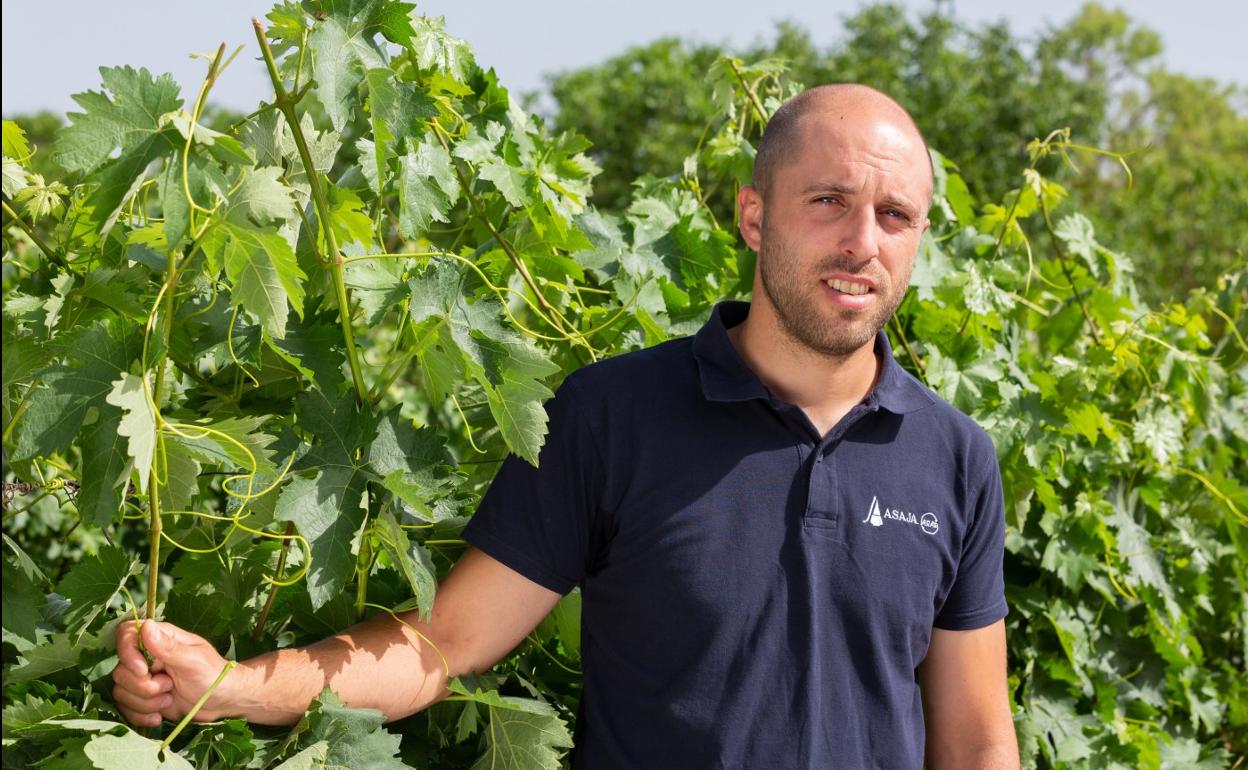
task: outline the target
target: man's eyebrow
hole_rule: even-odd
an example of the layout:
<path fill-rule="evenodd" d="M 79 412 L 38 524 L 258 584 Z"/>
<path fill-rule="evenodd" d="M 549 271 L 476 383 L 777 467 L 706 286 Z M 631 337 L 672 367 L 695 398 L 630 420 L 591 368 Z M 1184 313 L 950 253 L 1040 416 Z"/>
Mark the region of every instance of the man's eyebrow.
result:
<path fill-rule="evenodd" d="M 812 183 L 805 188 L 801 193 L 806 194 L 817 192 L 831 192 L 843 194 L 852 194 L 857 192 L 857 188 L 852 185 L 842 182 L 827 180 L 820 180 Z"/>
<path fill-rule="evenodd" d="M 858 188 L 848 183 L 830 180 L 817 180 L 803 189 L 802 194 L 823 193 L 853 194 L 860 192 Z M 919 209 L 910 199 L 895 193 L 889 193 L 881 200 L 882 205 L 898 208 L 910 213 L 915 213 Z"/>
<path fill-rule="evenodd" d="M 916 211 L 917 207 L 907 198 L 894 194 L 889 194 L 884 197 L 882 203 L 886 206 L 892 206 L 904 210 L 908 213 Z"/>

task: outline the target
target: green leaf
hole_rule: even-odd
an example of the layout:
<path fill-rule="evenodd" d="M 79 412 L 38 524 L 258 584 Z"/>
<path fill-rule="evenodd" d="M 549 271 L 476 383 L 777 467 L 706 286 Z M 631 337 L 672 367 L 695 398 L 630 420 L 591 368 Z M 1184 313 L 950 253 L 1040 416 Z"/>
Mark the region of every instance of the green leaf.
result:
<path fill-rule="evenodd" d="M 159 457 L 161 485 L 160 490 L 162 510 L 168 512 L 188 510 L 192 499 L 199 489 L 198 480 L 202 465 L 183 447 L 177 443 L 166 439 Z"/>
<path fill-rule="evenodd" d="M 106 609 L 130 577 L 139 573 L 141 566 L 139 559 L 131 557 L 118 546 L 106 545 L 95 555 L 85 557 L 70 570 L 57 586 L 57 592 L 67 600 L 69 605 L 62 618 L 67 634 L 81 638 L 93 621 Z"/>
<path fill-rule="evenodd" d="M 1101 273 L 1097 258 L 1098 244 L 1096 243 L 1094 229 L 1090 220 L 1082 214 L 1074 213 L 1063 217 L 1057 224 L 1053 232 L 1062 240 L 1070 254 L 1081 259 L 1088 268 L 1092 275 L 1099 278 Z"/>
<path fill-rule="evenodd" d="M 449 355 L 458 354 L 457 365 L 484 388 L 491 413 L 511 451 L 534 464 L 544 438 L 547 419 L 542 403 L 553 394 L 541 380 L 559 370 L 538 347 L 505 324 L 502 306 L 491 298 L 470 302 L 460 294 L 460 277 L 451 264 L 441 261 L 409 281 L 411 296 L 409 308 L 413 325 L 425 331 L 436 330 L 441 349 L 419 353 L 422 363 L 431 371 L 440 372 L 448 385 L 456 379 Z"/>
<path fill-rule="evenodd" d="M 473 766 L 472 770 L 557 770 L 560 766 L 561 750 L 572 747 L 572 736 L 553 708 L 539 701 L 500 695 L 496 690 L 470 689 L 458 678 L 448 684 L 448 689 L 487 707 L 490 727 L 485 731 L 485 751 Z"/>
<path fill-rule="evenodd" d="M 195 770 L 191 764 L 170 749 L 162 749 L 162 744 L 158 741 L 141 736 L 130 730 L 121 735 L 103 734 L 97 736 L 88 742 L 84 750 L 87 756 L 99 770 Z"/>
<path fill-rule="evenodd" d="M 388 310 L 398 307 L 408 295 L 402 264 L 396 259 L 365 259 L 345 263 L 344 268 L 344 279 L 353 296 L 358 302 L 363 313 L 363 322 L 370 326 L 376 325 Z"/>
<path fill-rule="evenodd" d="M 32 374 L 47 365 L 50 355 L 31 335 L 18 333 L 15 325 L 6 316 L 3 328 L 3 346 L 2 381 L 3 395 L 3 422 L 7 426 L 11 419 L 12 411 L 20 401 L 15 388 L 29 382 Z"/>
<path fill-rule="evenodd" d="M 4 629 L 31 642 L 36 642 L 36 626 L 41 617 L 38 607 L 43 603 L 44 593 L 40 586 L 36 585 L 25 572 L 14 565 L 6 558 L 3 563 L 3 573 L 2 616 Z"/>
<path fill-rule="evenodd" d="M 419 237 L 431 221 L 447 222 L 446 213 L 461 193 L 449 153 L 433 140 L 429 139 L 414 148 L 401 158 L 399 177 L 400 211 L 400 230 L 404 237 L 414 239 Z"/>
<path fill-rule="evenodd" d="M 255 315 L 267 333 L 278 340 L 285 336 L 289 307 L 293 307 L 298 315 L 302 315 L 305 275 L 298 265 L 294 251 L 288 242 L 277 232 L 260 230 L 235 223 L 223 223 L 212 229 L 203 242 L 204 252 L 215 265 L 224 264 L 227 277 L 233 286 L 232 301 Z"/>
<path fill-rule="evenodd" d="M 5 119 L 2 123 L 2 147 L 3 155 L 25 166 L 29 166 L 29 159 L 32 152 L 24 130 L 14 121 Z"/>
<path fill-rule="evenodd" d="M 307 746 L 275 767 L 274 770 L 321 770 L 326 768 L 326 761 L 329 751 L 329 742 L 322 740 Z"/>
<path fill-rule="evenodd" d="M 177 84 L 169 74 L 164 74 L 154 80 L 149 70 L 124 67 L 100 67 L 104 88 L 113 95 L 111 99 L 104 93 L 89 91 L 75 95 L 74 99 L 86 112 L 69 112 L 70 125 L 58 133 L 56 144 L 56 160 L 71 171 L 87 171 L 100 165 L 117 151 L 124 157 L 145 143 L 151 141 L 160 130 L 159 121 L 164 114 L 177 109 L 182 105 Z"/>
<path fill-rule="evenodd" d="M 157 441 L 157 415 L 153 409 L 145 379 L 127 373 L 113 383 L 113 388 L 104 400 L 122 410 L 122 416 L 117 425 L 119 435 L 126 437 L 129 455 L 139 476 L 139 487 L 141 492 L 146 492 Z"/>
<path fill-rule="evenodd" d="M 90 410 L 119 414 L 117 409 L 106 403 L 106 397 L 113 389 L 113 384 L 139 355 L 141 343 L 140 331 L 120 321 L 104 321 L 85 328 L 71 331 L 57 339 L 53 345 L 54 352 L 65 357 L 65 363 L 51 366 L 39 375 L 40 383 L 28 396 L 27 408 L 15 426 L 13 460 L 21 460 L 50 456 L 67 448 L 78 433 Z"/>
<path fill-rule="evenodd" d="M 4 196 L 8 198 L 13 198 L 28 187 L 28 174 L 21 164 L 5 155 L 2 164 L 2 188 Z"/>
<path fill-rule="evenodd" d="M 418 16 L 412 19 L 411 24 L 415 34 L 411 37 L 411 48 L 415 54 L 418 65 L 423 69 L 441 71 L 456 80 L 463 81 L 470 70 L 473 62 L 472 48 L 463 40 L 453 36 L 445 31 L 445 21 L 443 17 Z"/>
<path fill-rule="evenodd" d="M 416 128 L 417 121 L 438 116 L 438 111 L 435 102 L 426 90 L 415 84 L 398 80 L 389 68 L 369 69 L 365 76 L 369 94 L 369 109 L 376 145 L 381 151 L 392 150 L 395 139 L 413 137 L 422 132 Z"/>
<path fill-rule="evenodd" d="M 373 223 L 368 214 L 364 209 L 365 205 L 361 198 L 352 190 L 331 184 L 327 186 L 327 195 L 330 207 L 330 222 L 338 242 L 346 253 L 346 247 L 367 249 L 374 239 Z"/>
<path fill-rule="evenodd" d="M 71 704 L 63 700 L 46 700 L 27 692 L 24 701 L 11 703 L 3 708 L 3 730 L 7 745 L 10 738 L 24 732 L 46 730 L 50 728 L 44 724 L 47 720 L 69 717 L 77 713 Z M 56 726 L 52 729 L 62 729 Z"/>
<path fill-rule="evenodd" d="M 166 443 L 176 444 L 191 458 L 221 470 L 239 470 L 244 473 L 265 473 L 273 470 L 271 445 L 275 440 L 273 436 L 263 432 L 260 428 L 268 418 L 262 414 L 200 423 L 183 423 L 176 432 L 166 436 Z"/>
<path fill-rule="evenodd" d="M 78 634 L 60 633 L 51 635 L 43 644 L 21 652 L 26 662 L 6 670 L 4 678 L 6 684 L 22 682 L 40 679 L 58 671 L 77 666 L 83 658 L 103 650 L 113 650 L 115 642 L 114 634 L 119 618 L 105 623 L 96 636 L 86 632 Z"/>
<path fill-rule="evenodd" d="M 1124 498 L 1120 489 L 1114 499 L 1115 513 L 1105 521 L 1117 532 L 1117 550 L 1131 567 L 1126 577 L 1128 582 L 1135 585 L 1145 585 L 1154 588 L 1164 596 L 1173 596 L 1166 574 L 1151 542 L 1149 532 L 1135 520 L 1132 511 L 1135 506 L 1132 498 Z"/>
<path fill-rule="evenodd" d="M 364 489 L 369 476 L 363 462 L 355 456 L 374 436 L 375 417 L 360 411 L 351 393 L 331 401 L 317 390 L 300 395 L 297 410 L 298 422 L 318 440 L 295 465 L 294 470 L 300 473 L 283 487 L 277 499 L 275 514 L 277 520 L 294 522 L 299 533 L 308 539 L 312 552 L 312 561 L 307 578 L 307 588 L 314 609 L 323 606 L 343 589 L 354 572 L 357 540 L 365 519 L 365 512 L 361 505 Z"/>
<path fill-rule="evenodd" d="M 371 709 L 354 709 L 346 707 L 330 689 L 326 688 L 312 703 L 300 722 L 292 732 L 296 747 L 302 751 L 321 743 L 328 745 L 324 761 L 313 766 L 320 768 L 367 768 L 371 770 L 411 770 L 398 757 L 400 737 L 385 730 L 382 726 L 384 720 L 381 712 Z"/>
<path fill-rule="evenodd" d="M 435 567 L 428 549 L 419 543 L 411 540 L 390 511 L 386 510 L 376 519 L 376 534 L 394 566 L 407 582 L 413 593 L 413 598 L 422 620 L 427 622 L 431 614 L 437 586 Z"/>
<path fill-rule="evenodd" d="M 316 92 L 336 130 L 341 132 L 352 117 L 355 90 L 363 78 L 362 68 L 386 67 L 386 62 L 375 47 L 366 31 L 366 26 L 358 20 L 331 16 L 317 23 L 308 39 L 308 46 L 313 54 L 313 71 L 316 82 Z"/>
<path fill-rule="evenodd" d="M 83 430 L 80 436 L 82 455 L 81 487 L 75 500 L 82 520 L 103 528 L 117 521 L 123 510 L 123 487 L 130 477 L 131 463 L 127 437 L 120 432 L 122 419 L 119 414 L 100 419 Z"/>
<path fill-rule="evenodd" d="M 511 205 L 522 209 L 528 203 L 528 197 L 524 172 L 520 169 L 510 165 L 500 158 L 495 157 L 488 160 L 478 167 L 478 174 L 481 178 L 491 182 Z"/>
<path fill-rule="evenodd" d="M 251 223 L 262 225 L 276 221 L 283 222 L 297 215 L 292 191 L 281 179 L 283 171 L 279 167 L 267 166 L 246 170 L 237 188 L 230 196 L 225 214 L 227 218 L 244 225 Z"/>

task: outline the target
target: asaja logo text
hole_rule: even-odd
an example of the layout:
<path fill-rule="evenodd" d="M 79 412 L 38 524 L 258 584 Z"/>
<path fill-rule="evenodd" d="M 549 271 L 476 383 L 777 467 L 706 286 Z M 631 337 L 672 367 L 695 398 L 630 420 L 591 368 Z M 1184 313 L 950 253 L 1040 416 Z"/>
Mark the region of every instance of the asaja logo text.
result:
<path fill-rule="evenodd" d="M 883 526 L 886 519 L 892 520 L 919 527 L 927 534 L 934 535 L 939 531 L 939 522 L 937 516 L 932 512 L 925 512 L 920 517 L 908 511 L 892 508 L 881 508 L 878 501 L 878 496 L 873 496 L 867 515 L 862 523 L 868 523 L 875 527 Z"/>

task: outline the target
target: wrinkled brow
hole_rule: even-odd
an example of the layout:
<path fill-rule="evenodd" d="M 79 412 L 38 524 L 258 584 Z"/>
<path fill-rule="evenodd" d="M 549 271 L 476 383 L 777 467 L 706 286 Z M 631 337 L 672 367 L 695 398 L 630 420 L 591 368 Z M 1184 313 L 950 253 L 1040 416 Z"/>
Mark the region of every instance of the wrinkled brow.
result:
<path fill-rule="evenodd" d="M 825 180 L 819 180 L 807 186 L 802 192 L 802 194 L 808 194 L 818 192 L 832 192 L 842 194 L 853 194 L 857 192 L 859 188 L 844 182 Z"/>
<path fill-rule="evenodd" d="M 819 180 L 812 183 L 802 190 L 802 195 L 817 193 L 834 193 L 848 195 L 860 193 L 860 188 L 844 182 L 828 180 Z M 880 203 L 883 205 L 893 207 L 912 213 L 917 211 L 917 206 L 907 198 L 895 193 L 887 193 Z"/>

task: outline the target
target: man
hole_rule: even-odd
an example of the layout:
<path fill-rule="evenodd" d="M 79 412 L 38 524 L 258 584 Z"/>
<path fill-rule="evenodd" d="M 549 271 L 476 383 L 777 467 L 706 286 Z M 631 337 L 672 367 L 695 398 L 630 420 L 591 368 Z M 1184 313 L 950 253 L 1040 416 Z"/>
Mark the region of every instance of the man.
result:
<path fill-rule="evenodd" d="M 926 145 L 908 114 L 887 96 L 863 86 L 839 85 L 808 90 L 781 108 L 766 129 L 755 163 L 755 183 L 739 193 L 740 232 L 759 257 L 752 304 L 722 303 L 698 335 L 590 366 L 570 376 L 550 404 L 550 432 L 537 470 L 513 458 L 505 463 L 464 534 L 472 546 L 443 582 L 423 637 L 382 615 L 307 648 L 280 650 L 244 662 L 225 679 L 197 718 L 237 716 L 268 724 L 292 723 L 327 683 L 350 705 L 378 708 L 391 720 L 413 713 L 444 695 L 444 656 L 451 675 L 485 670 L 511 650 L 574 585 L 582 585 L 584 689 L 573 766 L 587 768 L 1007 768 L 1019 766 L 1006 685 L 1002 564 L 1004 528 L 999 473 L 991 443 L 981 429 L 899 369 L 880 330 L 902 300 L 927 218 L 932 180 Z M 225 663 L 208 642 L 167 624 L 147 622 L 141 632 L 154 661 L 150 669 L 138 651 L 133 624 L 121 625 L 115 696 L 128 720 L 147 725 L 185 714 Z"/>

